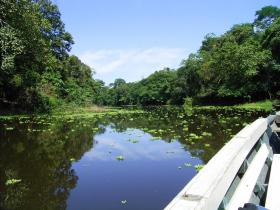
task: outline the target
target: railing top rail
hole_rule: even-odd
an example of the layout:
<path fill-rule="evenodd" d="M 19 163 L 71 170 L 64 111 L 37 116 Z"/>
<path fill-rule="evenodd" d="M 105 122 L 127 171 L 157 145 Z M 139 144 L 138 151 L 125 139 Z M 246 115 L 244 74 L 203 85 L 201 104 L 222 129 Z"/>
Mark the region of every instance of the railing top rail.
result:
<path fill-rule="evenodd" d="M 175 210 L 184 209 L 197 210 L 201 209 L 205 210 L 216 209 L 218 208 L 232 181 L 236 175 L 245 158 L 266 130 L 268 126 L 268 121 L 265 117 L 257 120 L 243 129 L 220 150 L 208 163 L 169 204 L 164 210 L 168 210 L 177 209 Z"/>
<path fill-rule="evenodd" d="M 277 115 L 270 115 L 266 118 L 267 120 L 269 125 L 270 125 L 274 122 Z"/>

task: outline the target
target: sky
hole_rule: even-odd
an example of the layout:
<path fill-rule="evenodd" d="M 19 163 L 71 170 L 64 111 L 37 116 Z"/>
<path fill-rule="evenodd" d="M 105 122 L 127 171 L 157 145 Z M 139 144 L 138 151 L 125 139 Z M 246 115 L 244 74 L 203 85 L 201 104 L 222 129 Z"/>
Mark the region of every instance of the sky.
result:
<path fill-rule="evenodd" d="M 182 60 L 188 57 L 189 53 L 195 53 L 199 48 L 206 34 L 211 33 L 219 35 L 227 31 L 235 24 L 250 22 L 254 20 L 256 11 L 260 9 L 264 6 L 271 5 L 280 7 L 280 0 L 53 0 L 59 7 L 67 31 L 71 33 L 74 39 L 75 43 L 72 48 L 71 54 L 77 55 L 81 60 L 92 68 L 95 73 L 93 77 L 104 81 L 108 84 L 113 82 L 117 78 L 122 78 L 129 82 L 138 81 L 146 77 L 155 71 L 160 70 L 166 67 L 174 68 L 178 68 Z"/>

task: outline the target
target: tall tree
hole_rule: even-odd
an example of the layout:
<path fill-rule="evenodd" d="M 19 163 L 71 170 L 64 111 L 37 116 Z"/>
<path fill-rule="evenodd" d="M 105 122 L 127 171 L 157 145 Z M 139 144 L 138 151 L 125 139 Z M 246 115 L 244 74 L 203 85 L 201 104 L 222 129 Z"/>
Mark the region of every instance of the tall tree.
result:
<path fill-rule="evenodd" d="M 65 26 L 61 19 L 61 15 L 57 6 L 50 1 L 52 0 L 32 0 L 38 5 L 40 13 L 45 22 L 44 23 L 41 28 L 42 32 L 46 38 L 46 39 L 49 43 L 53 52 L 56 56 L 57 58 L 62 59 L 63 59 L 68 56 L 68 53 L 71 49 L 72 44 L 74 44 L 73 38 L 72 38 L 71 34 L 65 31 Z"/>
<path fill-rule="evenodd" d="M 267 29 L 274 21 L 276 19 L 279 17 L 280 17 L 280 8 L 273 6 L 266 6 L 256 12 L 256 18 L 254 22 L 255 25 L 258 29 L 263 30 Z"/>
<path fill-rule="evenodd" d="M 176 103 L 183 103 L 184 98 L 187 97 L 193 97 L 197 95 L 200 90 L 201 86 L 201 79 L 198 73 L 199 68 L 200 70 L 201 64 L 201 57 L 197 54 L 191 54 L 188 58 L 182 62 L 182 66 L 177 70 L 177 79 L 175 83 L 176 87 L 177 88 L 174 88 L 173 98 L 178 98 L 174 100 L 178 102 Z"/>
<path fill-rule="evenodd" d="M 267 29 L 264 33 L 262 43 L 265 48 L 270 49 L 275 59 L 280 63 L 280 18 L 277 18 Z"/>
<path fill-rule="evenodd" d="M 204 81 L 204 88 L 205 94 L 213 94 L 222 97 L 245 97 L 255 91 L 255 86 L 248 82 L 256 75 L 257 75 L 261 67 L 265 65 L 270 58 L 270 55 L 268 51 L 262 49 L 260 44 L 255 37 L 252 24 L 235 25 L 231 30 L 226 33 L 217 40 L 215 47 L 208 52 L 203 50 L 200 51 L 203 59 L 201 68 L 199 71 L 201 77 Z"/>

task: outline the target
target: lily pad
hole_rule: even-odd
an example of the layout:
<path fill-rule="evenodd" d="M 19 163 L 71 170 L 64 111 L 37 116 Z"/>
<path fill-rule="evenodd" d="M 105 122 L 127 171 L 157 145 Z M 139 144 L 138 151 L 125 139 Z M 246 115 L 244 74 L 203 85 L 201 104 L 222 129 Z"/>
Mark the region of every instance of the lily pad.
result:
<path fill-rule="evenodd" d="M 120 155 L 116 157 L 117 160 L 122 161 L 124 160 L 124 157 L 121 155 Z"/>
<path fill-rule="evenodd" d="M 193 165 L 190 163 L 185 163 L 183 164 L 187 167 L 191 167 Z"/>
<path fill-rule="evenodd" d="M 127 204 L 127 200 L 122 200 L 121 203 L 123 205 Z"/>
<path fill-rule="evenodd" d="M 7 186 L 16 184 L 22 181 L 21 179 L 10 179 L 6 181 L 5 185 Z"/>
<path fill-rule="evenodd" d="M 199 164 L 198 164 L 194 166 L 197 172 L 199 172 L 204 166 L 205 165 Z"/>

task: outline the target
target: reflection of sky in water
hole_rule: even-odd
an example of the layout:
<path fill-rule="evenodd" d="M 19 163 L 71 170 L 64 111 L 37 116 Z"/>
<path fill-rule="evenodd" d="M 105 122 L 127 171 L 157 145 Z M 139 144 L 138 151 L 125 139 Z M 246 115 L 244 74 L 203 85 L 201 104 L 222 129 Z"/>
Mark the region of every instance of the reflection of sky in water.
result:
<path fill-rule="evenodd" d="M 201 113 L 190 118 L 186 116 L 182 118 L 183 113 L 178 113 L 174 110 L 168 114 L 159 110 L 147 115 L 119 116 L 99 119 L 77 119 L 66 122 L 62 119 L 42 119 L 0 120 L 1 166 L 3 187 L 0 191 L 2 196 L 1 205 L 5 202 L 9 208 L 0 207 L 0 209 L 14 209 L 9 205 L 19 205 L 18 209 L 26 210 L 33 209 L 100 210 L 121 210 L 125 209 L 138 210 L 152 210 L 163 209 L 168 203 L 188 182 L 196 173 L 194 166 L 210 159 L 224 144 L 230 137 L 230 135 L 235 134 L 242 128 L 242 124 L 254 121 L 259 115 L 232 112 L 230 116 L 214 111 L 212 116 L 207 113 Z M 4 181 L 11 178 L 21 179 L 21 182 L 13 186 L 6 186 Z M 213 134 L 200 139 L 190 139 L 190 132 L 201 136 L 203 131 Z M 165 140 L 152 140 L 150 133 L 158 131 Z M 170 143 L 163 141 L 174 137 L 180 138 L 180 142 L 176 141 Z M 114 128 L 124 130 L 128 127 L 134 127 L 139 129 L 128 129 L 124 132 L 118 132 Z M 123 161 L 115 160 L 118 155 L 125 157 Z M 128 200 L 125 205 L 120 204 L 122 200 Z M 141 128 L 150 129 L 144 133 Z M 186 124 L 189 131 L 183 130 Z M 14 127 L 10 132 L 7 127 Z M 190 153 L 197 157 L 192 159 Z M 185 142 L 187 148 L 182 147 Z M 133 144 L 133 140 L 139 141 Z"/>
<path fill-rule="evenodd" d="M 98 142 L 93 149 L 88 152 L 84 154 L 84 161 L 100 160 L 105 161 L 109 161 L 116 160 L 116 156 L 121 155 L 125 157 L 125 161 L 133 161 L 142 159 L 146 159 L 156 161 L 166 159 L 172 159 L 179 158 L 186 155 L 186 151 L 182 147 L 180 143 L 176 141 L 171 143 L 168 143 L 162 140 L 151 140 L 152 136 L 138 129 L 126 131 L 127 132 L 118 133 L 110 128 L 108 127 L 105 133 L 94 137 L 96 142 Z M 133 143 L 129 141 L 129 139 L 138 141 L 137 143 Z"/>
<path fill-rule="evenodd" d="M 191 157 L 190 153 L 183 148 L 181 144 L 177 141 L 169 143 L 162 140 L 151 140 L 152 136 L 149 134 L 137 129 L 129 129 L 124 132 L 118 132 L 111 128 L 114 126 L 107 126 L 104 134 L 96 135 L 93 140 L 94 144 L 93 148 L 89 151 L 78 161 L 73 163 L 72 167 L 79 178 L 76 187 L 71 192 L 68 202 L 68 210 L 74 210 L 78 209 L 89 210 L 95 209 L 102 210 L 130 209 L 137 210 L 151 210 L 162 209 L 182 188 L 196 173 L 194 166 L 201 163 L 200 159 Z M 119 161 L 115 158 L 120 155 L 124 156 L 124 161 Z M 127 200 L 127 204 L 123 205 L 119 204 L 121 200 Z M 192 167 L 186 167 L 184 163 L 191 163 Z M 139 141 L 133 144 L 129 139 Z"/>

